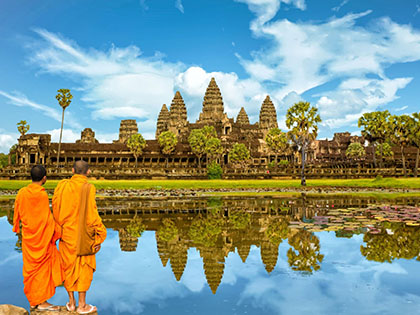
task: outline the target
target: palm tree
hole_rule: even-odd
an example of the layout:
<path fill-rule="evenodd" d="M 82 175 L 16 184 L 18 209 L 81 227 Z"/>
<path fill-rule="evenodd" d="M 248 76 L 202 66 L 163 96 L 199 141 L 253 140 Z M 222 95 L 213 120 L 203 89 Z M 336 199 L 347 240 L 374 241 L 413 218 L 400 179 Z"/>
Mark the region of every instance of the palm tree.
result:
<path fill-rule="evenodd" d="M 69 89 L 59 89 L 57 92 L 56 98 L 58 101 L 63 110 L 62 113 L 62 118 L 60 134 L 58 151 L 57 158 L 57 167 L 58 169 L 61 147 L 62 135 L 63 129 L 64 117 L 64 113 L 65 109 L 69 106 L 73 97 Z"/>
<path fill-rule="evenodd" d="M 311 142 L 316 139 L 318 132 L 318 125 L 321 121 L 320 115 L 316 112 L 319 110 L 315 107 L 311 106 L 309 102 L 298 102 L 288 109 L 286 116 L 286 125 L 290 130 L 288 134 L 291 139 L 297 146 L 300 149 L 302 165 L 301 172 L 301 185 L 306 187 L 305 168 L 305 162 L 306 150 Z"/>

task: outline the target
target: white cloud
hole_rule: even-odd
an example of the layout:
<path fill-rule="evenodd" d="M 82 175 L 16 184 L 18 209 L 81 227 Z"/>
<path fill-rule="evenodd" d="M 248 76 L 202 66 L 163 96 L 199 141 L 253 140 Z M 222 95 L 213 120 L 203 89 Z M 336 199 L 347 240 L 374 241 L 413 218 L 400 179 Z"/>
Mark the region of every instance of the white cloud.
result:
<path fill-rule="evenodd" d="M 176 8 L 182 13 L 184 13 L 184 8 L 182 2 L 182 0 L 176 0 L 175 5 Z"/>
<path fill-rule="evenodd" d="M 360 114 L 368 110 L 374 110 L 398 98 L 397 94 L 399 90 L 405 88 L 411 81 L 410 77 L 388 78 L 385 73 L 387 68 L 392 64 L 416 61 L 420 60 L 420 32 L 409 25 L 400 25 L 387 18 L 381 18 L 363 27 L 358 25 L 358 19 L 367 17 L 371 11 L 354 14 L 348 14 L 340 18 L 334 17 L 325 22 L 293 22 L 286 19 L 270 21 L 274 12 L 278 11 L 279 1 L 245 1 L 256 14 L 256 18 L 251 27 L 254 35 L 268 39 L 270 43 L 267 47 L 253 53 L 250 59 L 239 57 L 241 63 L 250 76 L 265 87 L 271 87 L 270 91 L 277 100 L 282 100 L 292 92 L 299 96 L 317 87 L 326 92 L 319 92 L 312 97 L 317 98 L 324 124 L 334 128 L 346 128 L 350 124 L 355 122 Z M 321 86 L 334 81 L 342 82 L 336 89 Z M 252 9 L 253 5 L 258 7 Z"/>
<path fill-rule="evenodd" d="M 29 107 L 35 110 L 43 112 L 44 115 L 57 121 L 61 122 L 62 115 L 61 110 L 54 109 L 48 106 L 37 103 L 28 99 L 24 94 L 18 92 L 8 93 L 0 90 L 0 95 L 8 99 L 8 102 L 13 105 L 21 107 Z M 79 129 L 80 125 L 72 116 L 67 110 L 67 114 L 65 120 L 68 124 Z"/>
<path fill-rule="evenodd" d="M 63 129 L 62 139 L 62 143 L 70 143 L 75 142 L 75 141 L 80 139 L 81 135 L 80 132 L 78 133 L 70 129 Z M 54 129 L 46 132 L 46 133 L 51 135 L 51 141 L 54 142 L 59 142 L 60 132 L 61 129 Z"/>
<path fill-rule="evenodd" d="M 87 50 L 81 48 L 75 43 L 58 35 L 39 28 L 36 32 L 41 36 L 42 40 L 39 46 L 33 46 L 34 52 L 31 61 L 39 65 L 43 71 L 73 78 L 82 84 L 82 99 L 92 110 L 92 118 L 97 119 L 109 119 L 127 117 L 137 118 L 141 120 L 156 119 L 162 104 L 166 102 L 173 97 L 174 78 L 180 71 L 184 65 L 164 62 L 158 54 L 149 58 L 141 56 L 141 52 L 138 47 L 132 46 L 121 48 L 112 47 L 106 52 L 91 49 Z"/>
<path fill-rule="evenodd" d="M 250 118 L 251 122 L 255 122 L 259 114 L 259 110 L 264 99 L 267 94 L 267 90 L 257 81 L 252 79 L 240 79 L 236 73 L 208 72 L 201 68 L 195 66 L 189 68 L 184 72 L 180 73 L 176 78 L 176 86 L 181 92 L 187 104 L 195 104 L 192 108 L 193 117 L 197 118 L 199 111 L 201 111 L 201 104 L 207 87 L 212 77 L 214 77 L 221 91 L 224 103 L 225 111 L 229 117 L 236 117 L 241 107 L 244 106 Z"/>
<path fill-rule="evenodd" d="M 0 138 L 0 152 L 3 153 L 9 153 L 10 148 L 19 141 L 16 140 L 19 138 L 19 134 L 15 133 L 16 134 L 6 134 L 2 132 L 1 131 Z"/>

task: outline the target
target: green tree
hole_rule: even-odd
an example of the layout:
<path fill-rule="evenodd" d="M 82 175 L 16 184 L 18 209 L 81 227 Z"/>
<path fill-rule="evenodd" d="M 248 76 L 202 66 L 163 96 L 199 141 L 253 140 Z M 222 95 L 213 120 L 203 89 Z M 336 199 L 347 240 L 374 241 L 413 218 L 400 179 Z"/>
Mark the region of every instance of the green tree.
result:
<path fill-rule="evenodd" d="M 242 167 L 247 167 L 245 166 L 249 163 L 250 157 L 250 153 L 246 146 L 242 143 L 236 143 L 230 151 L 229 154 L 229 160 L 235 164 L 239 164 Z"/>
<path fill-rule="evenodd" d="M 207 138 L 203 130 L 204 129 L 193 129 L 190 134 L 188 138 L 189 144 L 193 153 L 197 156 L 198 160 L 198 164 L 201 169 L 201 159 L 202 157 L 205 153 Z"/>
<path fill-rule="evenodd" d="M 5 167 L 9 164 L 9 158 L 7 154 L 1 153 L 0 154 L 0 169 L 4 168 Z"/>
<path fill-rule="evenodd" d="M 394 144 L 399 146 L 401 151 L 404 176 L 407 177 L 407 172 L 405 160 L 404 148 L 411 144 L 412 140 L 412 132 L 414 128 L 414 121 L 412 117 L 408 115 L 403 115 L 397 116 L 395 115 L 390 117 L 389 121 L 390 139 Z"/>
<path fill-rule="evenodd" d="M 21 121 L 17 123 L 17 128 L 19 132 L 20 132 L 22 136 L 26 134 L 26 132 L 28 132 L 30 128 L 30 126 L 31 125 L 27 124 L 26 120 L 21 120 Z"/>
<path fill-rule="evenodd" d="M 377 144 L 375 154 L 379 159 L 382 153 L 382 157 L 385 159 L 388 157 L 392 157 L 394 154 L 392 150 L 392 146 L 387 142 L 382 143 L 384 144 Z"/>
<path fill-rule="evenodd" d="M 346 155 L 347 157 L 359 159 L 365 156 L 366 154 L 365 150 L 363 146 L 363 145 L 358 142 L 352 142 L 348 147 L 346 151 Z"/>
<path fill-rule="evenodd" d="M 140 237 L 145 230 L 146 228 L 141 218 L 135 216 L 126 227 L 126 230 L 129 235 L 133 237 Z"/>
<path fill-rule="evenodd" d="M 169 242 L 173 240 L 178 236 L 179 232 L 174 221 L 170 219 L 166 218 L 164 218 L 161 225 L 159 227 L 157 232 L 160 240 L 164 241 L 165 242 Z"/>
<path fill-rule="evenodd" d="M 298 271 L 303 271 L 311 273 L 320 269 L 324 257 L 325 256 L 319 253 L 320 249 L 320 242 L 317 236 L 311 233 L 306 230 L 301 230 L 289 238 L 289 243 L 294 249 L 290 248 L 287 253 L 288 261 L 289 264 L 292 269 Z"/>
<path fill-rule="evenodd" d="M 73 97 L 69 89 L 61 89 L 57 90 L 58 94 L 55 96 L 58 102 L 62 109 L 62 119 L 60 133 L 59 144 L 57 158 L 57 168 L 59 165 L 60 154 L 61 148 L 62 135 L 63 129 L 64 119 L 64 115 L 65 109 L 69 106 L 71 102 Z"/>
<path fill-rule="evenodd" d="M 389 140 L 389 126 L 388 119 L 390 115 L 389 110 L 383 111 L 375 111 L 377 112 L 364 113 L 362 117 L 359 118 L 358 123 L 358 128 L 363 127 L 363 130 L 361 131 L 362 135 L 370 144 L 373 148 L 373 158 L 375 167 L 377 167 L 376 156 L 376 143 L 382 144 Z M 383 152 L 383 145 L 380 148 L 380 165 L 382 168 Z"/>
<path fill-rule="evenodd" d="M 127 146 L 133 154 L 135 158 L 135 164 L 137 168 L 137 162 L 138 156 L 142 154 L 144 149 L 146 146 L 146 141 L 140 133 L 131 135 L 127 142 Z"/>
<path fill-rule="evenodd" d="M 10 148 L 9 153 L 11 164 L 11 165 L 15 165 L 16 163 L 16 156 L 18 145 L 19 144 L 15 144 Z"/>
<path fill-rule="evenodd" d="M 211 137 L 206 141 L 205 152 L 207 156 L 207 160 L 212 160 L 220 156 L 223 152 L 223 148 L 221 144 L 221 140 L 215 137 Z"/>
<path fill-rule="evenodd" d="M 207 175 L 209 179 L 220 179 L 222 178 L 223 170 L 219 163 L 215 162 L 217 161 L 213 161 L 208 164 L 207 165 Z"/>
<path fill-rule="evenodd" d="M 288 109 L 286 116 L 286 126 L 290 129 L 289 136 L 298 148 L 301 154 L 302 167 L 301 174 L 301 185 L 306 186 L 305 171 L 305 161 L 307 148 L 311 142 L 316 139 L 318 131 L 318 123 L 322 122 L 318 112 L 317 114 L 318 109 L 310 105 L 310 102 L 298 102 Z"/>
<path fill-rule="evenodd" d="M 412 145 L 417 148 L 416 160 L 415 164 L 414 173 L 414 177 L 417 177 L 418 175 L 419 160 L 420 154 L 420 112 L 418 113 L 414 113 L 412 114 L 413 120 L 413 128 L 411 136 L 411 145 Z"/>
<path fill-rule="evenodd" d="M 217 138 L 217 134 L 215 128 L 212 126 L 204 126 L 201 130 L 208 141 L 211 138 Z"/>
<path fill-rule="evenodd" d="M 175 149 L 178 142 L 178 140 L 176 136 L 173 132 L 169 131 L 165 131 L 160 134 L 158 138 L 158 142 L 161 148 L 163 154 L 168 155 L 172 153 Z M 166 162 L 166 167 L 168 167 L 168 156 Z"/>
<path fill-rule="evenodd" d="M 288 141 L 286 133 L 282 132 L 279 128 L 274 128 L 269 130 L 268 134 L 266 135 L 265 140 L 268 146 L 275 155 L 275 163 L 277 163 L 277 158 L 278 154 L 286 150 L 288 146 Z"/>

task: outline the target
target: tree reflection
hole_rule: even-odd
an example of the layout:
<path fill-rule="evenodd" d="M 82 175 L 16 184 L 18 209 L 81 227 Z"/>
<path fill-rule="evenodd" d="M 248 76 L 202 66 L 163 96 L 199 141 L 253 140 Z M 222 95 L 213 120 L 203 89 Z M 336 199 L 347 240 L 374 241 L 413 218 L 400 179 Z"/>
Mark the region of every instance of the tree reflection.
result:
<path fill-rule="evenodd" d="M 415 226 L 407 226 L 402 223 L 391 223 L 385 222 L 380 229 L 380 233 L 374 234 L 369 233 L 365 234 L 363 239 L 366 244 L 366 246 L 361 245 L 360 249 L 361 253 L 367 260 L 381 262 L 387 262 L 391 263 L 394 259 L 404 258 L 405 259 L 412 259 L 416 257 L 420 261 L 420 228 Z"/>
<path fill-rule="evenodd" d="M 302 229 L 291 237 L 290 237 L 288 242 L 294 249 L 290 248 L 287 253 L 288 261 L 289 264 L 292 269 L 298 271 L 303 271 L 311 273 L 320 269 L 324 256 L 319 253 L 320 249 L 320 242 L 318 237 L 311 233 L 306 230 Z"/>

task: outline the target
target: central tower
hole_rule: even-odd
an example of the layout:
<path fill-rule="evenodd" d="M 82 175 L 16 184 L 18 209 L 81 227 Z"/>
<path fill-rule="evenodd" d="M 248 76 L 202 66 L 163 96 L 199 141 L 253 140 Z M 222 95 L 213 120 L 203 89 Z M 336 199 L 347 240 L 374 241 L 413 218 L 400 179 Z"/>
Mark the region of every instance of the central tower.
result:
<path fill-rule="evenodd" d="M 205 94 L 204 98 L 202 111 L 197 122 L 198 123 L 206 124 L 210 124 L 222 121 L 226 115 L 224 112 L 224 108 L 223 101 L 220 90 L 214 78 L 211 78 L 211 80 Z"/>

